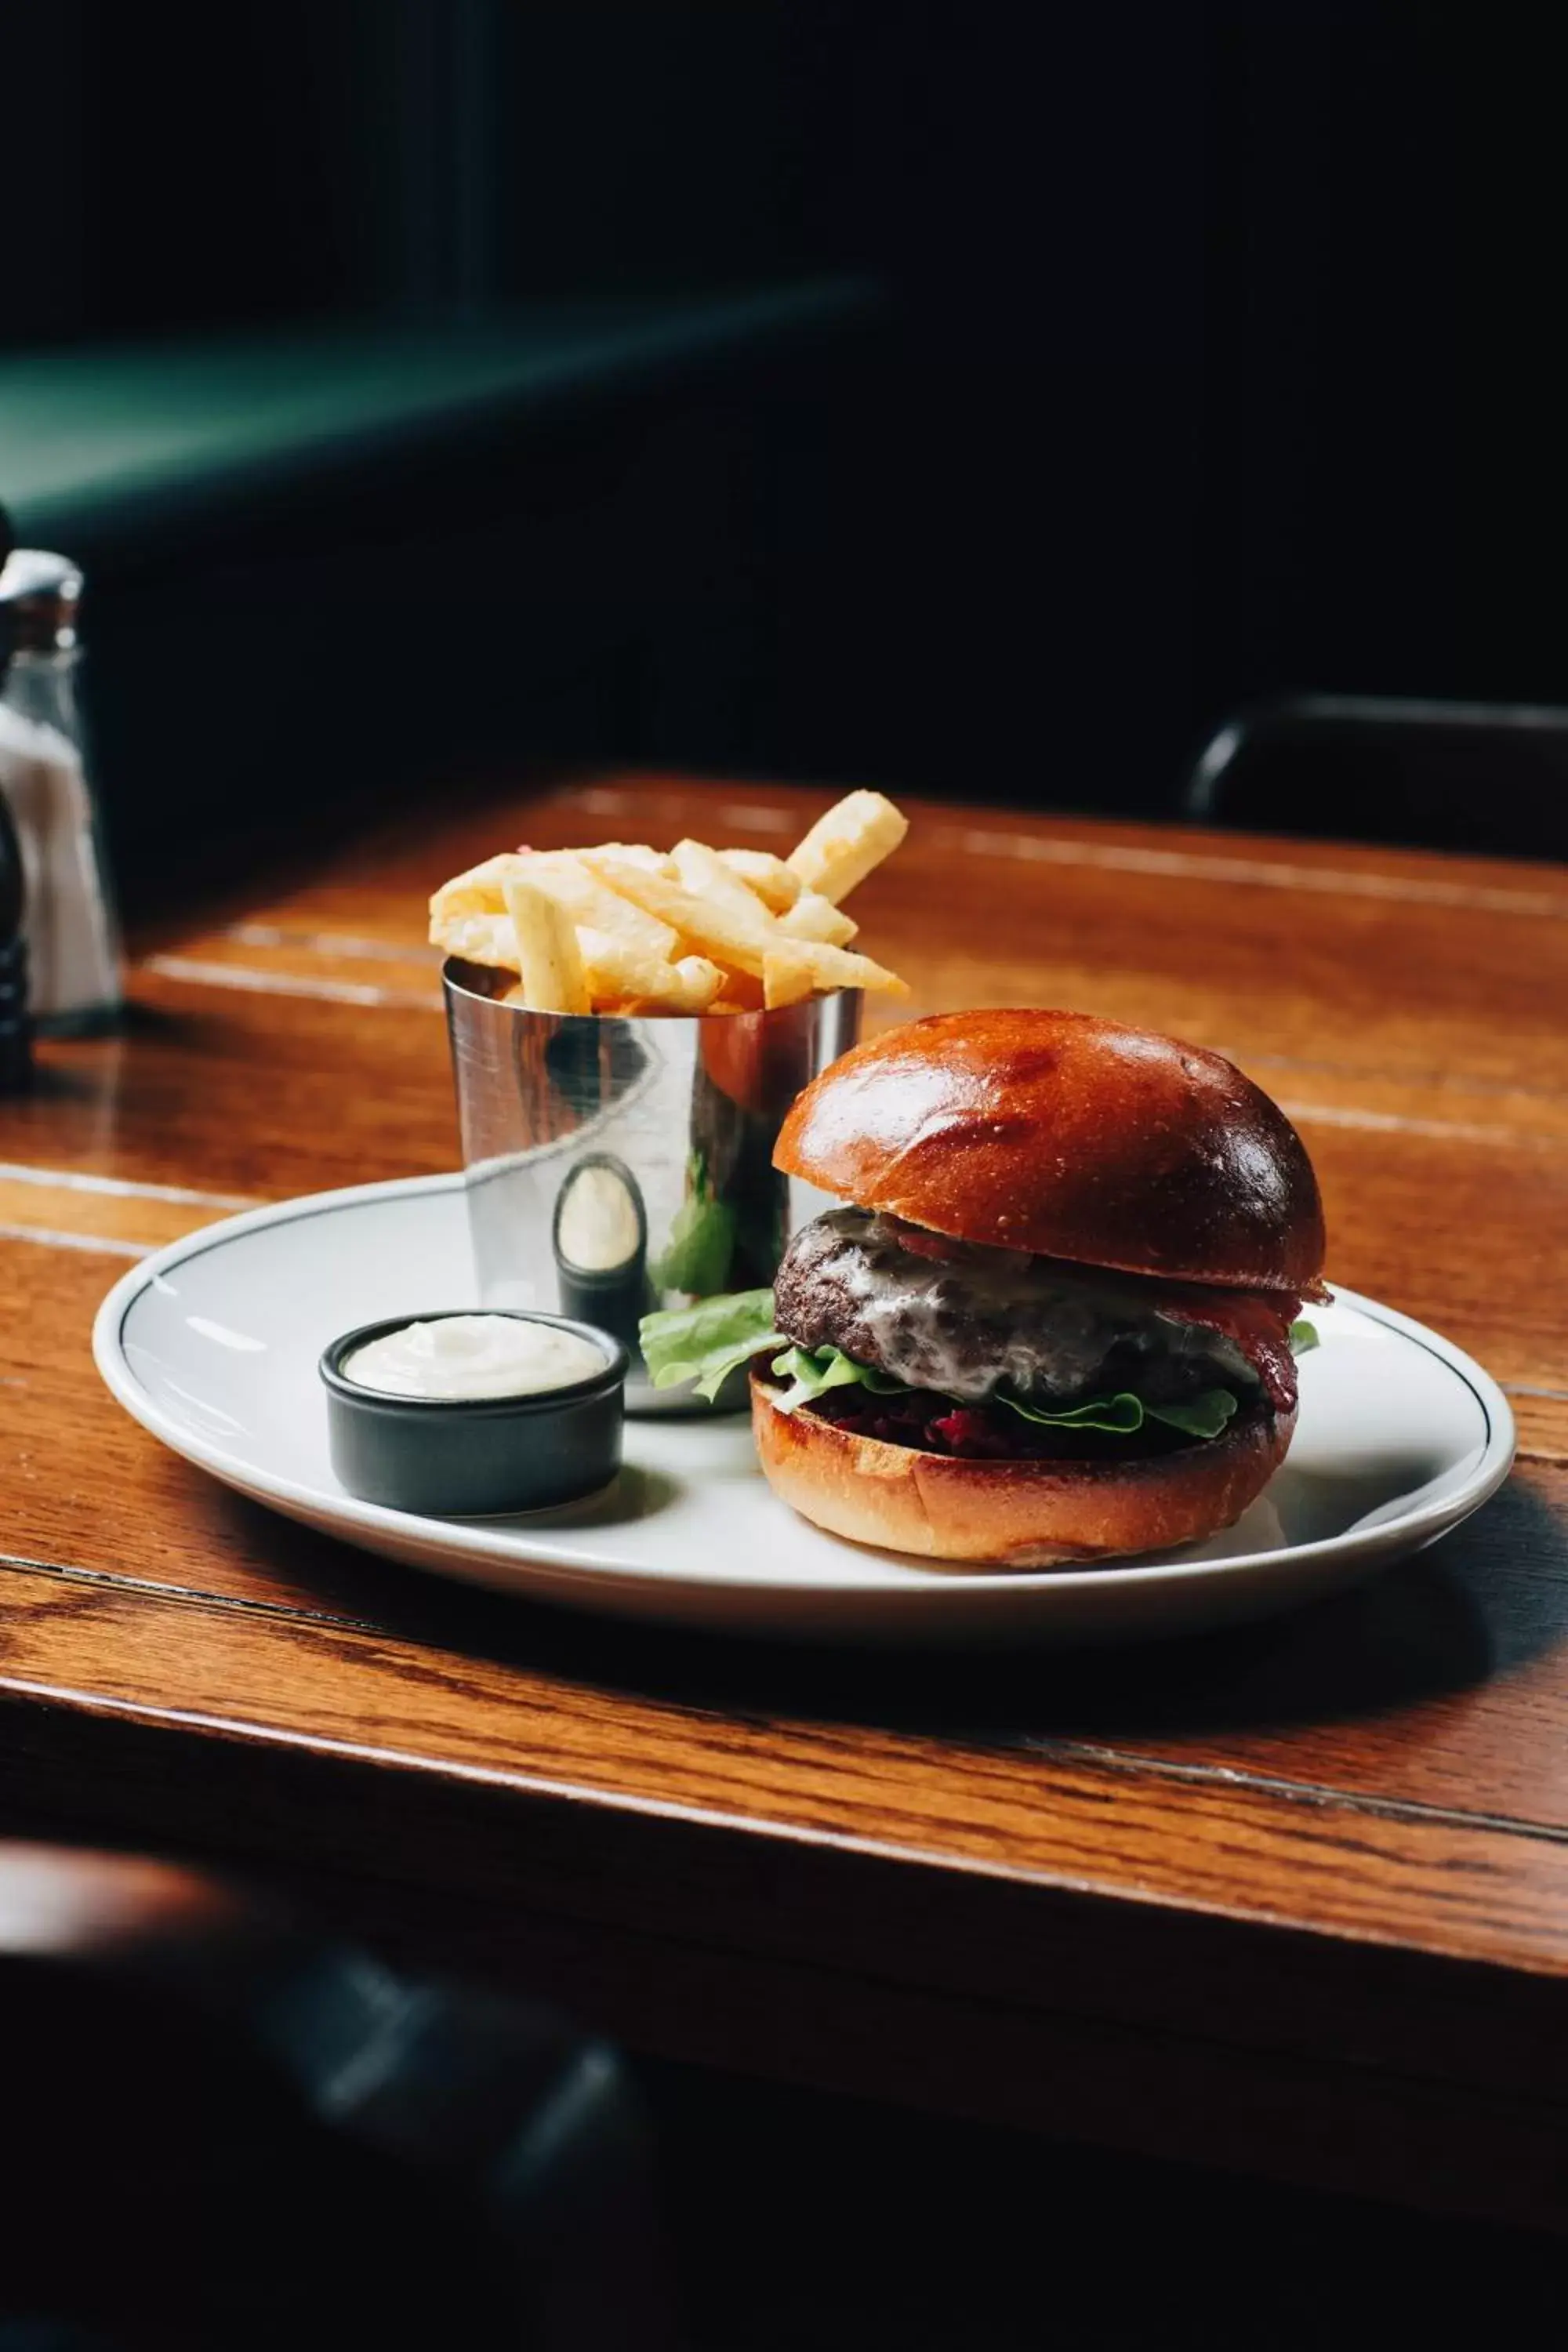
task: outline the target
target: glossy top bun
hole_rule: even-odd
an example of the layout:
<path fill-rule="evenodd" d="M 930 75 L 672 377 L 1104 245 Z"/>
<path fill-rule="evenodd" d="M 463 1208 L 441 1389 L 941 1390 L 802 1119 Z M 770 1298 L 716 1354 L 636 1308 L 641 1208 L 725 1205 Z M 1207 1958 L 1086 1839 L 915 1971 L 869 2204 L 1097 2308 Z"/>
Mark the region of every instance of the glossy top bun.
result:
<path fill-rule="evenodd" d="M 1220 1055 L 1075 1012 L 1004 1008 L 931 1017 L 877 1036 L 839 1059 L 798 1097 L 780 1132 L 774 1165 L 837 1196 L 962 1240 L 1173 1279 L 1312 1295 L 1326 1247 L 1319 1188 L 1301 1140 L 1278 1106 Z"/>

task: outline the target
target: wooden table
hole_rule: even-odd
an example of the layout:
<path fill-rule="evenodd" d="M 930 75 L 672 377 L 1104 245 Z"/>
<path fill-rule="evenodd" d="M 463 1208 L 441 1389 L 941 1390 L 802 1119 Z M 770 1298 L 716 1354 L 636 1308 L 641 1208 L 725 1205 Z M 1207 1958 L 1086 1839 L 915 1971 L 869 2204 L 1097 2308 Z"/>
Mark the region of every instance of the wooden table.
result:
<path fill-rule="evenodd" d="M 141 941 L 125 1037 L 49 1048 L 36 1095 L 0 1106 L 0 1735 L 5 1827 L 67 1830 L 244 1867 L 395 1948 L 553 1991 L 635 2047 L 1467 2211 L 1562 2224 L 1568 2068 L 1568 875 L 1554 869 L 930 807 L 861 905 L 868 941 L 915 980 L 915 1012 L 985 1002 L 1066 1003 L 1184 1034 L 1231 1052 L 1299 1121 L 1324 1181 L 1334 1276 L 1451 1333 L 1506 1384 L 1521 1423 L 1522 1460 L 1503 1496 L 1457 1537 L 1363 1590 L 1260 1629 L 1102 1656 L 903 1659 L 749 1648 L 580 1621 L 422 1579 L 284 1524 L 168 1455 L 114 1408 L 89 1367 L 90 1313 L 128 1257 L 251 1202 L 453 1163 L 454 1119 L 422 898 L 434 880 L 499 845 L 681 835 L 784 845 L 826 795 L 614 779 L 593 788 L 461 802 L 357 844 L 293 885 L 256 884 Z"/>

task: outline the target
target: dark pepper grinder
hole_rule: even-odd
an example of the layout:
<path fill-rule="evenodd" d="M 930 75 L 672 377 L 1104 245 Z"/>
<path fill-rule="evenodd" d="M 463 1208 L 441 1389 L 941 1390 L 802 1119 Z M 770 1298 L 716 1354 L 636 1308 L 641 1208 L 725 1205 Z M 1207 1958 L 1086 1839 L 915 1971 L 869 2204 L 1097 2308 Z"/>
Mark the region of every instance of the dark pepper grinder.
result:
<path fill-rule="evenodd" d="M 0 793 L 0 1097 L 25 1088 L 31 1074 L 31 1032 L 27 999 L 27 950 L 21 928 L 24 898 L 21 847 L 4 797 Z"/>
<path fill-rule="evenodd" d="M 24 883 L 20 845 L 4 793 L 0 791 L 0 1097 L 25 1087 L 31 1074 L 31 1032 L 28 1013 L 26 944 L 22 933 Z M 0 569 L 4 568 L 13 542 L 12 529 L 4 507 L 0 507 Z M 10 650 L 4 634 L 4 614 L 0 612 L 0 683 L 4 678 Z"/>

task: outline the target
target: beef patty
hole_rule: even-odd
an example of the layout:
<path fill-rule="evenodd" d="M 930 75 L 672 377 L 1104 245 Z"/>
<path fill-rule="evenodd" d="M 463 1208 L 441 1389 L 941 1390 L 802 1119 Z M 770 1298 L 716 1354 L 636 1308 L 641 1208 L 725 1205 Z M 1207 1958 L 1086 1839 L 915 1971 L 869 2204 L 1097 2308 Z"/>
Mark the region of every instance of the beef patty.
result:
<path fill-rule="evenodd" d="M 1222 1332 L 1161 1310 L 1158 1282 L 953 1241 L 877 1213 L 845 1207 L 818 1217 L 794 1235 L 775 1280 L 776 1327 L 805 1349 L 831 1347 L 906 1385 L 973 1402 L 1004 1385 L 1050 1408 L 1066 1407 L 1097 1395 L 1130 1389 L 1150 1403 L 1174 1402 L 1219 1386 L 1247 1401 L 1258 1394 L 1258 1375 L 1239 1348 Z"/>

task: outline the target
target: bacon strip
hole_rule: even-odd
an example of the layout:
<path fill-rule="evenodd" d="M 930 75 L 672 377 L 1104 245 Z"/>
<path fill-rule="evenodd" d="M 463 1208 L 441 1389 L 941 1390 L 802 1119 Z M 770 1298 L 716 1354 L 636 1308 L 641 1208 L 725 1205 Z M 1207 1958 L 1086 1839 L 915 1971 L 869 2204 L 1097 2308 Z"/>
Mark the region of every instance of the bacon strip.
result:
<path fill-rule="evenodd" d="M 1235 1345 L 1257 1371 L 1268 1402 L 1278 1412 L 1292 1410 L 1298 1396 L 1297 1367 L 1289 1343 L 1289 1328 L 1300 1312 L 1300 1299 L 1291 1295 L 1162 1284 L 1161 1311 L 1184 1322 L 1218 1332 Z"/>

